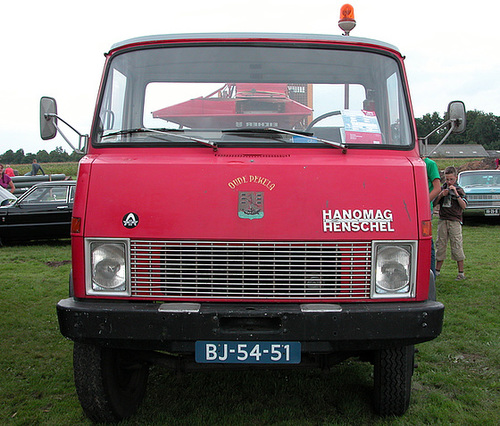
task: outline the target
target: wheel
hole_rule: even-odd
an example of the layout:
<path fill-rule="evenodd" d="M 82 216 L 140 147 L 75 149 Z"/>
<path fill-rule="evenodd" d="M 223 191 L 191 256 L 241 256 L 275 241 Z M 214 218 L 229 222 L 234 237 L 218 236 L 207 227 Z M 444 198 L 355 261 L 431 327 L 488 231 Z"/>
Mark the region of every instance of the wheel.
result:
<path fill-rule="evenodd" d="M 310 132 L 314 125 L 320 121 L 334 115 L 340 115 L 341 113 L 341 111 L 337 110 L 335 111 L 331 111 L 323 114 L 314 119 L 307 127 L 305 130 L 305 132 Z"/>
<path fill-rule="evenodd" d="M 389 348 L 376 351 L 374 362 L 374 407 L 376 412 L 382 416 L 395 415 L 400 416 L 404 414 L 409 407 L 411 390 L 411 379 L 413 374 L 414 364 L 414 345 L 399 347 Z"/>
<path fill-rule="evenodd" d="M 86 415 L 94 422 L 117 422 L 134 414 L 140 405 L 145 394 L 150 366 L 134 357 L 134 351 L 130 351 L 113 349 L 75 342 L 73 355 L 75 387 L 82 407 Z"/>

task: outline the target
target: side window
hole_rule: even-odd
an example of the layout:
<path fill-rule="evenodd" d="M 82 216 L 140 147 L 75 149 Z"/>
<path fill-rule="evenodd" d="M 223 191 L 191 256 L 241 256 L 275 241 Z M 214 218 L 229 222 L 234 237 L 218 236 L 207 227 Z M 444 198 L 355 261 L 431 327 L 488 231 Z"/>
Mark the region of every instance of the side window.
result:
<path fill-rule="evenodd" d="M 408 120 L 404 116 L 406 113 L 405 99 L 402 90 L 401 91 L 398 76 L 395 72 L 387 80 L 387 96 L 389 111 L 390 128 L 388 134 L 388 143 L 399 145 L 406 145 L 410 144 L 410 130 L 408 127 Z"/>
<path fill-rule="evenodd" d="M 55 187 L 57 188 L 53 188 L 50 192 L 50 198 L 54 201 L 61 202 L 66 202 L 67 199 L 68 187 Z"/>
<path fill-rule="evenodd" d="M 46 188 L 37 188 L 27 196 L 22 202 L 22 203 L 31 204 L 43 202 L 47 198 L 48 194 L 48 192 Z"/>
<path fill-rule="evenodd" d="M 72 203 L 74 202 L 75 192 L 76 188 L 75 186 L 71 186 L 70 188 L 69 186 L 70 193 L 69 202 Z"/>
<path fill-rule="evenodd" d="M 127 80 L 126 76 L 114 68 L 111 72 L 112 74 L 112 83 L 108 84 L 104 99 L 103 107 L 101 110 L 100 117 L 102 129 L 104 131 L 121 130 L 124 117 L 124 113 L 125 97 L 127 84 Z"/>
<path fill-rule="evenodd" d="M 49 188 L 38 188 L 26 197 L 22 202 L 24 204 L 29 204 L 52 203 L 57 202 L 66 201 L 67 189 L 66 187 L 51 187 Z"/>

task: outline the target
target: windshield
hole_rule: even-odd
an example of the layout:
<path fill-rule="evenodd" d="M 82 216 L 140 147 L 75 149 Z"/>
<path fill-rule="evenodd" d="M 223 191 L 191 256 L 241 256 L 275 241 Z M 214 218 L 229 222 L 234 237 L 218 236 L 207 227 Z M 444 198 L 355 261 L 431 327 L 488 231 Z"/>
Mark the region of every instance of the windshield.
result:
<path fill-rule="evenodd" d="M 324 146 L 327 141 L 348 145 L 368 146 L 381 145 L 409 146 L 412 142 L 406 98 L 397 61 L 392 57 L 372 51 L 302 47 L 241 45 L 159 47 L 128 51 L 113 58 L 107 71 L 104 95 L 100 101 L 98 120 L 94 127 L 93 142 L 104 144 L 162 144 L 199 146 L 200 142 L 207 145 L 234 146 L 245 144 L 267 144 L 288 143 Z"/>
<path fill-rule="evenodd" d="M 490 171 L 482 171 L 474 173 L 465 173 L 460 176 L 459 184 L 462 186 L 500 186 L 500 172 Z"/>

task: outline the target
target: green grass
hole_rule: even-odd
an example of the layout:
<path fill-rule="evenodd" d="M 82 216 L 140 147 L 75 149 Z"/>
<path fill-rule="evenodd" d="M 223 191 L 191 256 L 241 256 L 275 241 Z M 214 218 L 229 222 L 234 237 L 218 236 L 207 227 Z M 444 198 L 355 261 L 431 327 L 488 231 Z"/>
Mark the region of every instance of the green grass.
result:
<path fill-rule="evenodd" d="M 73 178 L 76 179 L 78 167 L 78 162 L 69 162 L 67 163 L 41 163 L 42 168 L 46 174 L 64 174 Z M 31 164 L 21 164 L 15 165 L 15 164 L 10 166 L 19 172 L 19 175 L 23 175 L 28 172 L 30 172 L 32 167 Z"/>
<path fill-rule="evenodd" d="M 456 283 L 456 264 L 447 258 L 438 281 L 438 299 L 446 304 L 444 331 L 438 339 L 420 345 L 412 387 L 412 400 L 409 411 L 401 418 L 378 418 L 371 410 L 372 366 L 351 359 L 327 372 L 316 371 L 217 371 L 177 375 L 158 367 L 152 368 L 146 399 L 137 415 L 122 424 L 127 425 L 147 424 L 160 425 L 342 425 L 360 424 L 381 425 L 451 424 L 466 425 L 497 425 L 500 414 L 500 296 L 498 257 L 500 250 L 500 223 L 469 223 L 464 227 L 465 271 L 469 279 Z M 0 248 L 0 413 L 0 424 L 24 425 L 41 424 L 91 424 L 82 413 L 74 388 L 72 373 L 72 344 L 60 335 L 54 305 L 67 294 L 70 252 L 69 241 L 55 243 L 11 246 Z"/>

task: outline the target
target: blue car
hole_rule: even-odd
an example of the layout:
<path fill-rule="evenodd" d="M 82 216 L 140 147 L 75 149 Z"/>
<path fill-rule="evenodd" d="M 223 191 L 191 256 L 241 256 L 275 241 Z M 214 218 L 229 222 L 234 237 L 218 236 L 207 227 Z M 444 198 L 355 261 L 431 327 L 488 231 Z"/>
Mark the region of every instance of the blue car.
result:
<path fill-rule="evenodd" d="M 500 170 L 472 170 L 459 173 L 458 183 L 464 190 L 468 199 L 468 205 L 464 212 L 464 217 L 500 217 Z"/>

